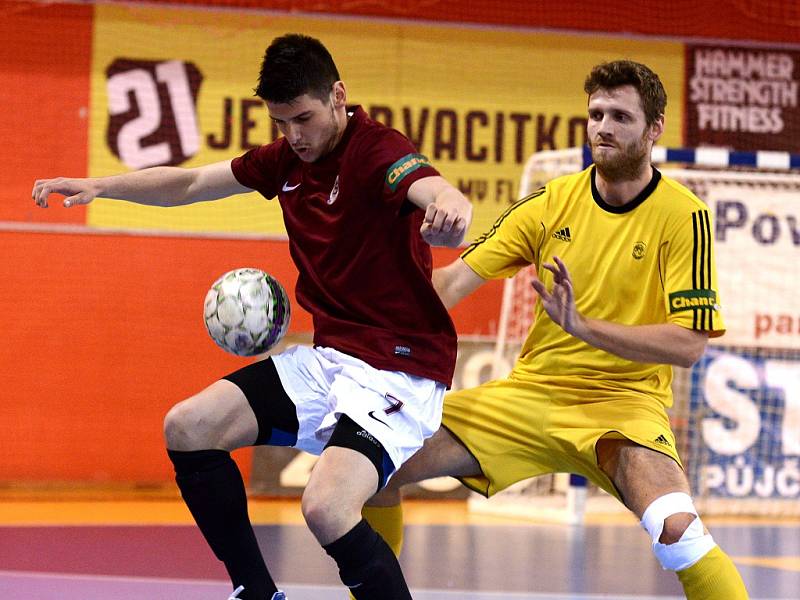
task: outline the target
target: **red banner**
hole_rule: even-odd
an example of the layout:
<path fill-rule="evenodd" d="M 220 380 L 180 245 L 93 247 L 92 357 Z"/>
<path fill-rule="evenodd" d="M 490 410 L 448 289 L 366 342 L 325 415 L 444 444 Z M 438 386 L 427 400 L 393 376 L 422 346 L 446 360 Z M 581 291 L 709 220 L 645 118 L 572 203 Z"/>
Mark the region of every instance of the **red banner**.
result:
<path fill-rule="evenodd" d="M 798 101 L 800 86 L 800 51 L 796 50 L 708 45 L 691 45 L 686 47 L 686 143 L 690 146 L 716 146 L 739 150 L 770 150 L 796 152 L 800 135 L 800 108 Z"/>

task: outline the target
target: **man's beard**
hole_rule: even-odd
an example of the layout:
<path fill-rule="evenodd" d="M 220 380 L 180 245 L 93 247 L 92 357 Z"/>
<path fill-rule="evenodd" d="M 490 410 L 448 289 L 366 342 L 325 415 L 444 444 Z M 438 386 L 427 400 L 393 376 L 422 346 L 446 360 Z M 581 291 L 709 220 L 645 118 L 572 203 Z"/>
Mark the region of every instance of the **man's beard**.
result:
<path fill-rule="evenodd" d="M 638 178 L 649 163 L 648 148 L 644 137 L 618 150 L 617 154 L 611 157 L 605 157 L 595 151 L 595 144 L 591 146 L 592 157 L 598 173 L 604 180 L 614 183 L 634 180 Z"/>

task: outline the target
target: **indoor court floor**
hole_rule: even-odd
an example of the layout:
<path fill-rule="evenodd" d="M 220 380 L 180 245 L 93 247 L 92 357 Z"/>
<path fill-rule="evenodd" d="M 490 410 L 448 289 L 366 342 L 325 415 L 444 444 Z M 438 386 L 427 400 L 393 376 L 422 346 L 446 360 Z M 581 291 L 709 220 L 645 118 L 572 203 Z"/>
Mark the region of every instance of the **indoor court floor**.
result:
<path fill-rule="evenodd" d="M 223 568 L 211 554 L 179 499 L 162 497 L 50 497 L 0 493 L 0 600 L 226 600 L 230 591 Z M 661 570 L 648 548 L 648 539 L 633 518 L 623 515 L 593 518 L 584 526 L 543 524 L 470 514 L 462 501 L 407 501 L 406 506 L 406 540 L 401 560 L 415 600 L 583 600 L 599 598 L 653 600 L 683 598 L 675 576 Z M 346 599 L 334 565 L 305 528 L 297 501 L 251 500 L 251 513 L 268 565 L 290 600 Z M 754 599 L 800 599 L 800 520 L 706 519 L 716 539 L 734 559 Z"/>

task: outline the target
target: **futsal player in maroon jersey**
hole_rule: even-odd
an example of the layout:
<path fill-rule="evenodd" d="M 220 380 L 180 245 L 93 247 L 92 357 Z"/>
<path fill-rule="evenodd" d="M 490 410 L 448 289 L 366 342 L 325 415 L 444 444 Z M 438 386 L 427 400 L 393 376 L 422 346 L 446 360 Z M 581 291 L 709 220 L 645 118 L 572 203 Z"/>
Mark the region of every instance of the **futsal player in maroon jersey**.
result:
<path fill-rule="evenodd" d="M 431 282 L 431 245 L 458 246 L 471 220 L 471 205 L 403 135 L 370 119 L 361 107 L 347 105 L 346 88 L 328 51 L 318 40 L 293 33 L 275 39 L 266 50 L 256 92 L 284 137 L 234 159 L 192 169 L 159 167 L 103 178 L 37 180 L 33 190 L 34 202 L 45 208 L 51 192 L 65 195 L 64 206 L 90 203 L 96 196 L 167 207 L 218 199 L 255 190 L 280 202 L 293 260 L 299 272 L 295 298 L 314 318 L 314 347 L 298 346 L 238 370 L 174 406 L 166 416 L 164 426 L 167 448 L 181 493 L 211 549 L 225 565 L 235 589 L 230 598 L 260 600 L 284 598 L 268 572 L 250 522 L 243 479 L 229 452 L 252 445 L 287 445 L 320 455 L 302 498 L 302 512 L 312 532 L 338 566 L 341 578 L 357 599 L 403 600 L 411 597 L 394 553 L 361 516 L 362 506 L 440 426 L 443 395 L 452 379 L 456 354 L 456 331 Z"/>

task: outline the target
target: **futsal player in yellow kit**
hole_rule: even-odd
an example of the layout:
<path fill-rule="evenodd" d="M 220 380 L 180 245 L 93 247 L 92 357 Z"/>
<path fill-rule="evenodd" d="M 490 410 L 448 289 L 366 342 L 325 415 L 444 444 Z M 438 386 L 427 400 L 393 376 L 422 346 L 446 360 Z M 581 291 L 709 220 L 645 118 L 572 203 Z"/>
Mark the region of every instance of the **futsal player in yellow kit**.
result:
<path fill-rule="evenodd" d="M 739 600 L 749 597 L 736 567 L 704 527 L 694 507 L 665 409 L 672 405 L 672 365 L 688 367 L 702 355 L 709 338 L 724 334 L 713 254 L 713 229 L 707 207 L 684 186 L 662 175 L 650 162 L 650 150 L 663 132 L 666 95 L 658 76 L 645 66 L 628 60 L 597 65 L 584 82 L 588 98 L 588 136 L 594 164 L 580 173 L 559 178 L 508 208 L 489 231 L 467 248 L 458 260 L 434 272 L 434 285 L 449 308 L 489 279 L 511 276 L 532 263 L 538 270 L 533 285 L 539 295 L 533 326 L 510 377 L 446 395 L 442 427 L 403 468 L 364 514 L 397 550 L 400 540 L 399 485 L 450 474 L 487 497 L 522 479 L 552 472 L 579 473 L 623 502 L 637 516 L 652 539 L 652 550 L 664 569 L 676 571 L 689 600 Z"/>

